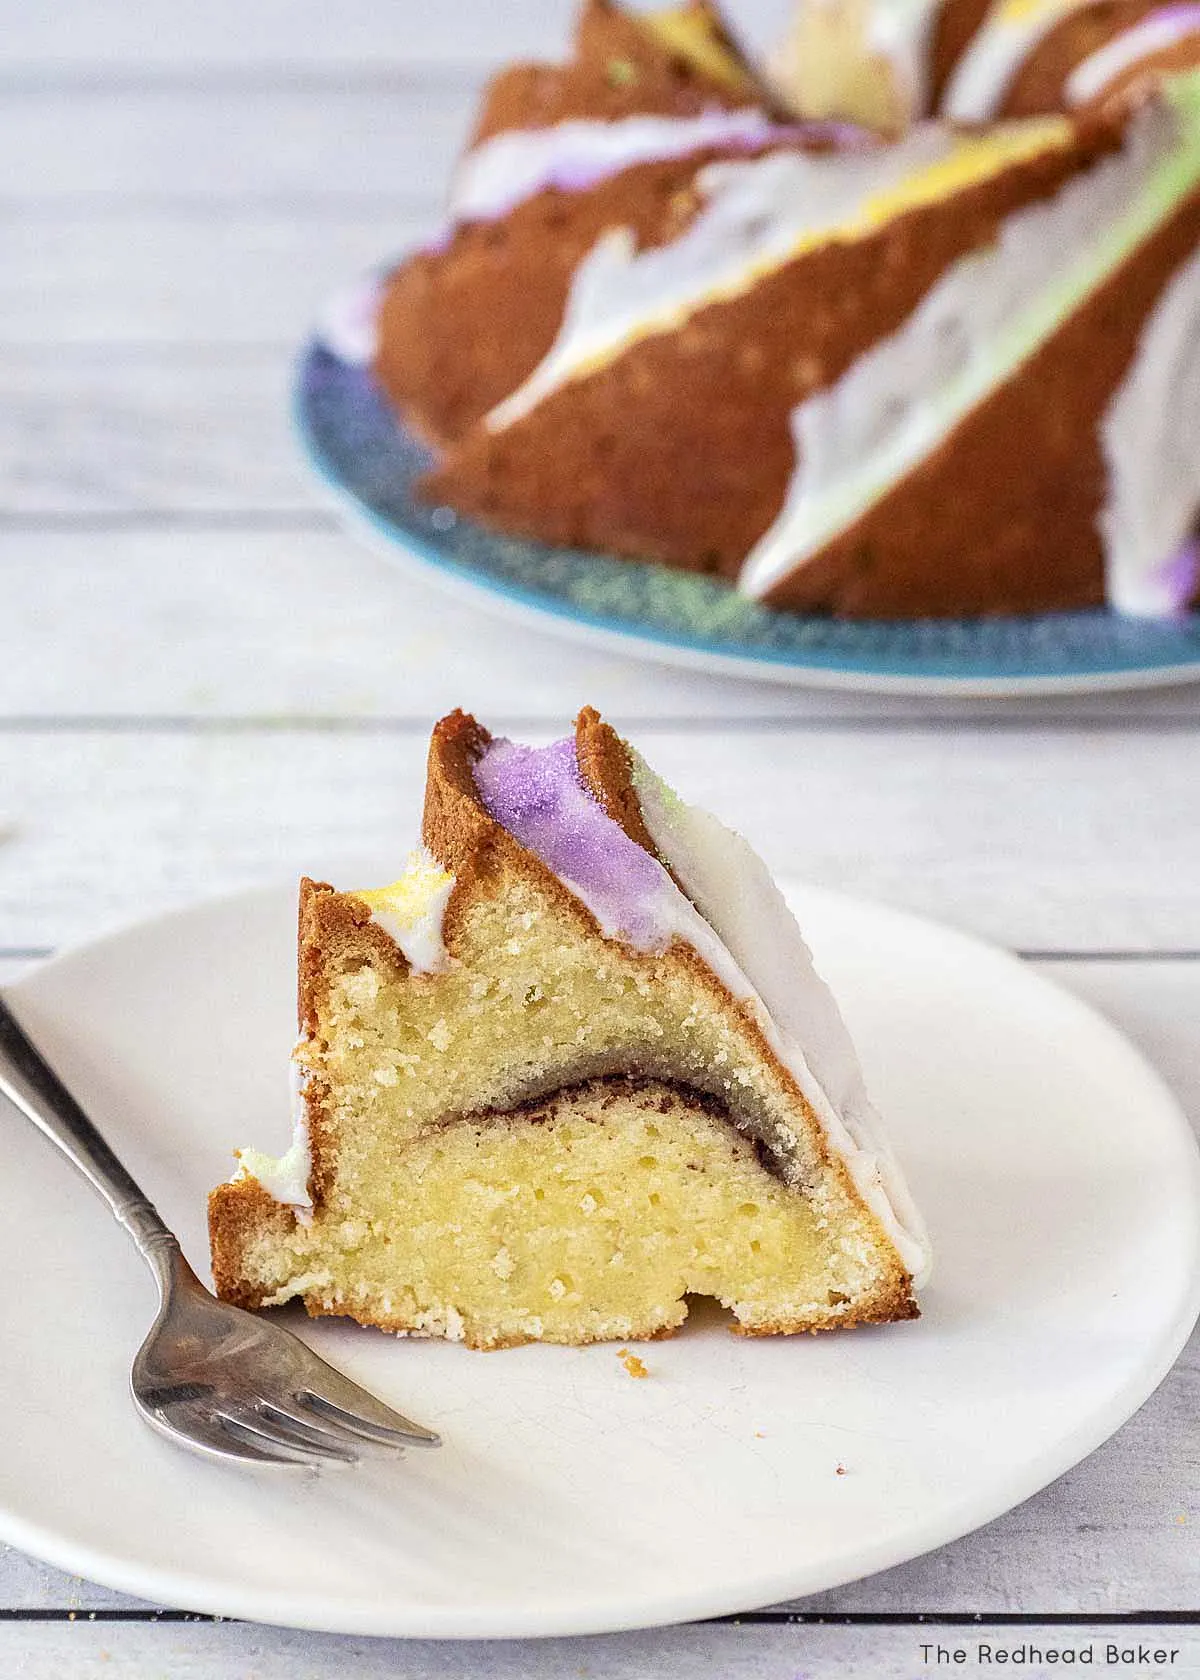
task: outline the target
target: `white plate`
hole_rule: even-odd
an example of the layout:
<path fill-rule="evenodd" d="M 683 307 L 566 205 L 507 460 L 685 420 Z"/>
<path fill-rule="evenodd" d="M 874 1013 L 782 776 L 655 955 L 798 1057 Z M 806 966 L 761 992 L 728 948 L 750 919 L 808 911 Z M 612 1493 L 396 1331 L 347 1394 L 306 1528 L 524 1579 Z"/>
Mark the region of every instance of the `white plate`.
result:
<path fill-rule="evenodd" d="M 845 1009 L 939 1251 L 920 1323 L 813 1338 L 742 1340 L 711 1318 L 641 1352 L 651 1376 L 631 1381 L 612 1346 L 473 1353 L 454 1345 L 397 1340 L 347 1324 L 298 1322 L 320 1352 L 445 1436 L 445 1448 L 385 1467 L 293 1479 L 220 1469 L 170 1447 L 139 1423 L 125 1394 L 128 1365 L 152 1314 L 153 1283 L 102 1205 L 35 1131 L 6 1110 L 0 1237 L 5 1336 L 0 1381 L 0 1537 L 51 1562 L 129 1592 L 195 1609 L 340 1632 L 475 1637 L 588 1633 L 737 1611 L 832 1586 L 910 1558 L 992 1519 L 1073 1465 L 1122 1423 L 1169 1370 L 1200 1308 L 1200 1162 L 1186 1122 L 1158 1078 L 1112 1028 L 1010 958 L 937 926 L 838 896 L 797 889 L 790 895 Z M 16 1008 L 205 1269 L 204 1196 L 229 1170 L 233 1145 L 286 1143 L 285 1063 L 293 1031 L 293 894 L 289 888 L 245 895 L 139 925 L 46 966 L 11 991 Z"/>

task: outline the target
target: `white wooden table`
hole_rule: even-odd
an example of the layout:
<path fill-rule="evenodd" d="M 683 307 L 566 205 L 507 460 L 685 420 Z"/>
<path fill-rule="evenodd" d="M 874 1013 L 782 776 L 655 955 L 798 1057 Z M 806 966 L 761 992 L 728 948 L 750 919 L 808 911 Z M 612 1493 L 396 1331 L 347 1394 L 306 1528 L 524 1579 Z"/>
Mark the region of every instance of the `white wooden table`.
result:
<path fill-rule="evenodd" d="M 363 850 L 408 845 L 430 719 L 459 703 L 512 730 L 556 732 L 586 699 L 640 739 L 668 778 L 737 819 L 778 869 L 922 911 L 1012 947 L 1114 1018 L 1156 1061 L 1195 1117 L 1200 1115 L 1200 690 L 1015 707 L 881 702 L 703 679 L 576 648 L 496 622 L 390 570 L 341 533 L 304 478 L 286 422 L 290 359 L 316 308 L 337 283 L 427 229 L 484 65 L 560 42 L 568 11 L 562 0 L 460 0 L 441 9 L 413 0 L 223 0 L 32 6 L 0 1 L 0 983 L 40 955 L 113 922 Z M 981 1532 L 909 1565 L 766 1618 L 596 1640 L 479 1648 L 342 1640 L 164 1614 L 0 1548 L 0 1675 L 44 1678 L 373 1676 L 918 1676 L 924 1644 L 962 1645 L 976 1674 L 974 1616 L 1041 1618 L 985 1633 L 995 1643 L 1085 1644 L 1176 1648 L 1172 1673 L 1200 1673 L 1200 1626 L 1124 1626 L 1115 1618 L 1200 1611 L 1200 1339 L 1195 1339 L 1166 1384 L 1110 1443 L 1067 1477 Z M 742 15 L 759 34 L 771 29 L 780 0 L 743 0 Z"/>

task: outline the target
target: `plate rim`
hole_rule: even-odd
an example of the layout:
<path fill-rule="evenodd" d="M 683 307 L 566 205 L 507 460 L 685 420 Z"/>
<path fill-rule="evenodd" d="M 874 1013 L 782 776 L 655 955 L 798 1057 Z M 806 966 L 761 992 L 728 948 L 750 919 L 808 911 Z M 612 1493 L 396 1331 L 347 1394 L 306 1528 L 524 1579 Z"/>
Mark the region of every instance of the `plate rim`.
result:
<path fill-rule="evenodd" d="M 902 1536 L 857 1549 L 852 1572 L 836 1564 L 828 1576 L 797 1585 L 796 1570 L 759 1573 L 749 1602 L 746 1587 L 721 1600 L 710 1588 L 664 1592 L 640 1602 L 638 1610 L 615 1615 L 610 1598 L 572 1603 L 558 1615 L 541 1612 L 500 1621 L 493 1606 L 474 1616 L 467 1605 L 436 1606 L 397 1617 L 385 1608 L 339 1616 L 309 1609 L 307 1599 L 249 1585 L 232 1592 L 184 1568 L 125 1561 L 22 1516 L 0 1502 L 0 1540 L 51 1565 L 115 1590 L 196 1613 L 350 1636 L 460 1640 L 568 1637 L 631 1631 L 744 1613 L 754 1608 L 830 1590 L 928 1554 L 990 1523 L 1055 1481 L 1099 1448 L 1149 1399 L 1177 1362 L 1200 1316 L 1200 1263 L 1180 1280 L 1178 1307 L 1148 1357 L 1082 1428 L 1060 1438 L 1008 1477 L 1001 1503 L 967 1495 L 951 1509 L 907 1528 Z M 1048 995 L 1118 1052 L 1154 1095 L 1184 1142 L 1193 1194 L 1179 1203 L 1189 1209 L 1193 1255 L 1200 1261 L 1200 1142 L 1183 1107 L 1157 1068 L 1132 1040 L 1101 1012 L 1009 950 L 932 917 L 838 889 L 807 883 L 784 872 L 776 878 L 787 899 L 884 918 L 899 932 L 912 925 L 1019 977 L 1022 984 Z M 37 962 L 0 992 L 19 1003 L 22 993 L 80 962 L 90 962 L 143 931 L 274 898 L 296 889 L 291 874 L 114 924 Z"/>
<path fill-rule="evenodd" d="M 290 396 L 290 420 L 304 460 L 331 507 L 359 539 L 398 570 L 410 570 L 452 595 L 500 616 L 585 645 L 678 668 L 778 686 L 863 693 L 912 699 L 1013 701 L 1178 687 L 1200 682 L 1200 657 L 1181 663 L 1116 663 L 1099 670 L 1082 668 L 1011 675 L 989 672 L 961 676 L 940 672 L 899 671 L 848 663 L 843 655 L 823 660 L 821 656 L 742 651 L 644 627 L 633 627 L 479 571 L 454 558 L 419 533 L 399 527 L 349 488 L 325 453 L 306 404 L 306 380 L 315 357 L 322 355 L 349 367 L 324 341 L 319 329 L 310 333 L 294 360 Z M 1016 615 L 1012 623 L 1040 623 L 1054 615 Z M 359 369 L 377 389 L 368 369 Z"/>

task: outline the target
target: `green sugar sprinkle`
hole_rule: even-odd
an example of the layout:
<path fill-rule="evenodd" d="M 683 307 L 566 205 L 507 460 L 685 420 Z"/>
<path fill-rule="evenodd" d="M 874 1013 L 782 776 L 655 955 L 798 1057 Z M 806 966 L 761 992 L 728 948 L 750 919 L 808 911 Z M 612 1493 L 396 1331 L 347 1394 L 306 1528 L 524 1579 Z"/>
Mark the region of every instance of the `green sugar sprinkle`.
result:
<path fill-rule="evenodd" d="M 635 65 L 627 59 L 613 59 L 608 62 L 607 73 L 610 84 L 615 87 L 623 87 L 631 85 L 637 81 L 638 73 Z"/>

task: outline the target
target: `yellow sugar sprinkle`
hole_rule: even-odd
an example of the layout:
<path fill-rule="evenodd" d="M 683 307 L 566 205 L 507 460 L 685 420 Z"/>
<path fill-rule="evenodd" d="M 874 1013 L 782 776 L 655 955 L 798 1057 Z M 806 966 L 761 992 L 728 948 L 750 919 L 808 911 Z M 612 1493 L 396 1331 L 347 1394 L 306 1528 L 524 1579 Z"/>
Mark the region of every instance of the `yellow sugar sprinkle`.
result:
<path fill-rule="evenodd" d="M 1051 150 L 1064 148 L 1073 133 L 1068 119 L 1054 116 L 1043 119 L 1027 119 L 996 125 L 985 133 L 960 137 L 945 157 L 914 173 L 908 179 L 869 200 L 856 222 L 849 223 L 846 231 L 852 233 L 869 232 L 907 212 L 939 202 L 971 186 L 982 183 L 1007 168 Z"/>
<path fill-rule="evenodd" d="M 1088 0 L 1000 0 L 1000 4 L 994 7 L 987 21 L 992 25 L 1011 26 L 1020 26 L 1028 22 L 1054 21 L 1066 17 L 1086 4 Z"/>
<path fill-rule="evenodd" d="M 405 871 L 396 881 L 377 889 L 356 890 L 354 895 L 374 909 L 388 912 L 401 926 L 413 926 L 429 914 L 433 900 L 451 886 L 454 878 L 425 853 L 412 852 Z"/>

